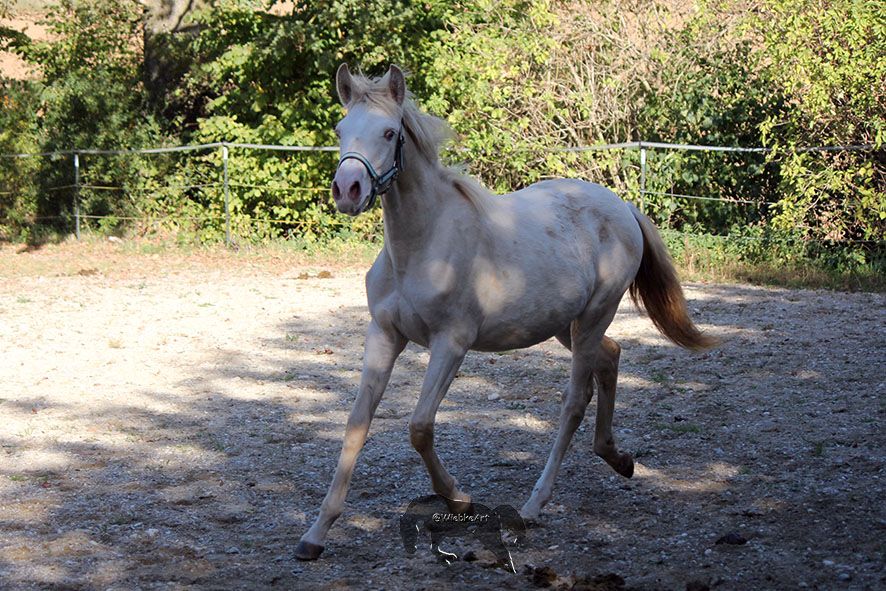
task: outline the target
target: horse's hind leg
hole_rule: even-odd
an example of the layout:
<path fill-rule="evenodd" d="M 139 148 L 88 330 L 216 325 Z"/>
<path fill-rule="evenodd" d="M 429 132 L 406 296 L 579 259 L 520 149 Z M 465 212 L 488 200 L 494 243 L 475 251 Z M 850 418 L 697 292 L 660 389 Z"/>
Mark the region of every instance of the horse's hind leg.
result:
<path fill-rule="evenodd" d="M 617 472 L 627 478 L 631 478 L 634 471 L 634 464 L 632 456 L 628 453 L 619 452 L 612 433 L 612 426 L 620 352 L 620 347 L 617 342 L 607 337 L 603 337 L 594 372 L 599 388 L 595 426 L 594 449 L 595 453 L 603 459 Z"/>
<path fill-rule="evenodd" d="M 440 545 L 444 538 L 442 534 L 435 532 L 431 532 L 431 550 L 437 557 L 441 561 L 447 564 L 451 564 L 453 562 L 458 561 L 459 557 L 454 553 L 443 550 Z"/>
<path fill-rule="evenodd" d="M 592 304 L 570 325 L 570 343 L 573 357 L 570 384 L 563 400 L 557 436 L 542 474 L 534 487 L 531 495 L 520 511 L 524 518 L 535 519 L 552 495 L 554 481 L 574 433 L 582 421 L 587 406 L 593 394 L 593 376 L 603 334 L 615 315 L 617 303 L 606 308 Z"/>
<path fill-rule="evenodd" d="M 499 564 L 512 573 L 516 574 L 516 570 L 510 553 L 501 538 L 501 531 L 497 528 L 491 531 L 482 531 L 477 534 L 477 537 L 485 548 L 494 554 Z"/>
<path fill-rule="evenodd" d="M 628 453 L 619 452 L 611 429 L 613 417 L 620 352 L 620 347 L 617 342 L 608 337 L 604 336 L 600 347 L 594 372 L 599 388 L 595 429 L 594 452 L 602 458 L 618 473 L 628 478 L 632 477 L 634 469 L 633 457 Z M 567 349 L 571 350 L 571 338 L 568 330 L 555 336 Z"/>

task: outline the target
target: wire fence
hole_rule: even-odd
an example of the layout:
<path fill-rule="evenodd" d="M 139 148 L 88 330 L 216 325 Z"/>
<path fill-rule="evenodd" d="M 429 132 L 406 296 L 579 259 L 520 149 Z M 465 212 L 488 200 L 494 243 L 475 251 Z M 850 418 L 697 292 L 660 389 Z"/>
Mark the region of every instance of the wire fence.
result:
<path fill-rule="evenodd" d="M 40 187 L 40 191 L 50 194 L 69 190 L 72 214 L 40 215 L 30 218 L 36 221 L 71 220 L 76 238 L 81 239 L 81 224 L 106 220 L 154 223 L 163 218 L 204 223 L 223 223 L 225 244 L 232 245 L 232 191 L 264 193 L 325 194 L 329 189 L 310 186 L 296 186 L 284 181 L 251 182 L 238 178 L 242 171 L 232 174 L 230 167 L 232 151 L 244 154 L 273 152 L 311 154 L 338 153 L 338 147 L 320 146 L 293 146 L 249 143 L 217 142 L 204 144 L 140 149 L 76 149 L 29 153 L 0 154 L 2 160 L 43 158 L 67 162 L 70 167 L 70 175 L 59 172 L 58 179 L 67 178 L 73 182 L 50 183 Z M 639 152 L 638 180 L 634 195 L 641 210 L 646 211 L 650 200 L 660 205 L 661 198 L 702 203 L 717 203 L 746 207 L 764 208 L 771 204 L 761 200 L 734 196 L 699 195 L 669 190 L 659 182 L 650 184 L 650 153 L 699 152 L 767 155 L 774 148 L 724 146 L 637 141 L 559 148 L 548 152 L 580 154 L 618 150 Z M 141 186 L 137 183 L 108 184 L 82 175 L 81 164 L 84 159 L 100 157 L 175 156 L 184 154 L 211 159 L 209 171 L 173 165 L 169 167 L 171 179 L 167 182 Z M 175 214 L 126 215 L 85 213 L 81 210 L 83 195 L 120 192 L 125 196 L 138 195 L 141 199 L 154 198 L 161 199 L 172 194 L 197 191 L 209 194 L 207 210 L 198 214 L 179 212 Z M 280 224 L 292 229 L 306 230 L 318 225 L 317 221 L 286 216 L 254 216 L 237 212 L 237 220 L 253 224 Z M 875 150 L 873 145 L 795 147 L 792 152 L 803 153 L 855 152 Z M 339 218 L 323 220 L 323 227 L 346 227 L 351 221 Z M 0 197 L 14 195 L 16 190 L 0 185 Z M 841 240 L 842 243 L 880 243 L 872 240 Z M 180 170 L 186 170 L 197 178 L 180 177 Z M 707 234 L 717 238 L 730 239 L 729 235 Z M 221 155 L 221 167 L 216 167 L 218 155 Z M 132 174 L 138 177 L 142 171 L 133 170 Z M 741 240 L 757 239 L 742 235 Z"/>

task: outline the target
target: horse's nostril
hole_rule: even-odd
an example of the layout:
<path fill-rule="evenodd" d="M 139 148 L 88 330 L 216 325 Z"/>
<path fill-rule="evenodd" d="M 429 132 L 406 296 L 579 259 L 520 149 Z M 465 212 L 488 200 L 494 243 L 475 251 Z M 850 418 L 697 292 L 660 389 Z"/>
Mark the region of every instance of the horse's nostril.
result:
<path fill-rule="evenodd" d="M 337 182 L 333 181 L 332 188 L 332 192 L 333 198 L 337 201 L 341 199 L 341 192 L 337 183 Z"/>
<path fill-rule="evenodd" d="M 349 196 L 351 200 L 356 201 L 360 198 L 360 185 L 358 181 L 355 181 L 350 187 L 349 192 Z"/>

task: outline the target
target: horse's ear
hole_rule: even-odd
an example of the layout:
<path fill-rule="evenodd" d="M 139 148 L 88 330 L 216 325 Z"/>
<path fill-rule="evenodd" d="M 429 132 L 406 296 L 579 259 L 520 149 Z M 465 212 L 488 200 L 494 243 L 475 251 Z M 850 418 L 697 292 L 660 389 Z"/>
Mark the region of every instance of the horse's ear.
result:
<path fill-rule="evenodd" d="M 336 74 L 336 86 L 339 99 L 343 106 L 347 106 L 351 102 L 352 96 L 352 77 L 347 63 L 342 63 L 339 67 Z"/>
<path fill-rule="evenodd" d="M 388 80 L 389 90 L 392 97 L 398 105 L 402 105 L 406 95 L 406 88 L 405 77 L 401 69 L 395 65 L 391 65 L 388 72 Z"/>

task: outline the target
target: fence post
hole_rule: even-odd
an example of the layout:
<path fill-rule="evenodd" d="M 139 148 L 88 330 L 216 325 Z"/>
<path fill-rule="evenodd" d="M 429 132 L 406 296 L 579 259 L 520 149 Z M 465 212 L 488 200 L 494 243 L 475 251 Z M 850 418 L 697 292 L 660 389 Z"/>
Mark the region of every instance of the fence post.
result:
<path fill-rule="evenodd" d="M 79 186 L 80 168 L 79 153 L 75 152 L 73 155 L 74 173 L 74 183 L 73 187 L 74 193 L 75 232 L 77 241 L 81 239 L 80 218 L 80 209 Z"/>
<path fill-rule="evenodd" d="M 223 172 L 224 176 L 223 180 L 225 204 L 225 242 L 227 247 L 231 247 L 230 214 L 229 178 L 228 167 L 229 150 L 227 145 L 223 143 L 222 147 L 223 167 Z"/>
<path fill-rule="evenodd" d="M 638 142 L 640 149 L 640 211 L 645 214 L 646 169 L 646 149 L 643 145 L 642 141 Z"/>

